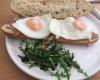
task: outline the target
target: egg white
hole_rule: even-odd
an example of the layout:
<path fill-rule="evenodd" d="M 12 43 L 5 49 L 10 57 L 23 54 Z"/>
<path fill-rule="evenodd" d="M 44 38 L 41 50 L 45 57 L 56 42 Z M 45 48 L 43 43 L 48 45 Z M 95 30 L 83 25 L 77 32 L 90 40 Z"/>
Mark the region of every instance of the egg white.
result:
<path fill-rule="evenodd" d="M 36 31 L 34 31 L 28 28 L 26 24 L 25 25 L 26 21 L 31 17 L 26 18 L 17 20 L 14 24 L 13 22 L 13 25 L 14 27 L 21 32 L 26 36 L 30 38 L 39 39 L 41 39 L 47 37 L 50 33 L 50 28 L 49 30 L 51 20 L 52 18 L 50 14 L 45 14 L 47 15 L 39 16 L 34 17 L 37 18 L 42 21 L 43 25 L 43 26 L 40 30 Z"/>
<path fill-rule="evenodd" d="M 80 39 L 85 39 L 89 38 L 90 40 L 92 33 L 92 31 L 88 29 L 88 25 L 86 29 L 82 31 L 76 28 L 74 24 L 73 26 L 73 21 L 74 23 L 75 19 L 71 17 L 68 18 L 67 18 L 64 20 L 62 20 L 52 19 L 50 25 L 50 29 L 51 33 L 57 36 L 58 37 L 63 37 L 65 39 L 77 40 Z"/>

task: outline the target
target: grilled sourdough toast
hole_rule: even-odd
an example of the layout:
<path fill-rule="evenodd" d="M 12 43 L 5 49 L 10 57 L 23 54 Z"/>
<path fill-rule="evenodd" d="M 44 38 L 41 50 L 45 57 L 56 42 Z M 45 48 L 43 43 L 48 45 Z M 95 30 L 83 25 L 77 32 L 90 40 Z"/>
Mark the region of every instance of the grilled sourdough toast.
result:
<path fill-rule="evenodd" d="M 65 39 L 61 37 L 57 39 L 56 40 L 57 43 L 65 44 L 76 45 L 85 45 L 89 46 L 89 45 L 94 43 L 99 39 L 99 35 L 94 32 L 92 32 L 92 35 L 91 39 L 81 39 L 77 40 Z M 7 24 L 6 24 L 2 26 L 2 31 L 7 35 L 13 38 L 20 39 L 25 39 L 29 37 L 27 37 L 23 34 L 17 30 L 11 25 Z"/>
<path fill-rule="evenodd" d="M 63 19 L 70 16 L 71 18 L 71 16 L 73 17 L 77 17 L 88 14 L 92 9 L 93 11 L 93 8 L 92 3 L 91 5 L 88 1 L 84 0 L 12 0 L 10 6 L 12 11 L 22 16 L 37 16 L 37 15 L 39 16 L 44 14 L 48 14 L 51 13 L 52 17 L 59 19 Z"/>

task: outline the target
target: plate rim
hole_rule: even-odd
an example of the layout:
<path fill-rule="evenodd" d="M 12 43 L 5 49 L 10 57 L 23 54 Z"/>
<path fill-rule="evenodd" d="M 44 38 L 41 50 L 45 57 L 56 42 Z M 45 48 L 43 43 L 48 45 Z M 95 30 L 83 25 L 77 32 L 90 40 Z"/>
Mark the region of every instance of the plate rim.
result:
<path fill-rule="evenodd" d="M 30 76 L 33 78 L 36 78 L 42 80 L 40 79 L 44 80 L 45 79 L 41 79 L 43 78 L 41 77 L 37 75 L 38 76 L 30 74 L 27 70 L 25 70 L 16 62 L 11 54 L 12 54 L 9 50 L 9 49 L 8 45 L 9 47 L 8 39 L 11 37 L 6 36 L 5 39 L 6 43 L 6 47 L 8 54 L 10 58 L 13 62 L 21 71 Z M 89 76 L 95 75 L 93 74 L 97 73 L 100 69 L 100 64 L 99 66 L 92 70 L 92 74 L 90 71 Z M 86 78 L 84 77 L 80 78 L 82 79 Z"/>
<path fill-rule="evenodd" d="M 8 39 L 11 38 L 7 36 L 5 37 L 6 47 L 8 54 L 15 65 L 22 71 L 26 74 L 34 78 L 40 79 L 41 80 L 41 79 L 44 80 L 46 79 L 42 79 L 44 78 L 38 75 L 34 75 L 30 74 L 27 70 L 25 70 L 19 66 L 21 65 L 17 63 L 13 58 L 11 54 L 12 54 L 10 50 L 9 52 L 9 48 L 8 45 L 9 47 Z M 98 72 L 100 69 L 100 65 L 99 65 L 94 68 L 96 69 L 93 69 L 93 70 L 89 72 L 89 76 L 91 76 Z M 100 24 L 100 22 L 98 22 L 98 20 L 94 18 L 90 13 L 88 16 L 95 20 L 96 22 Z M 84 79 L 86 77 L 81 77 L 81 79 Z M 87 15 L 85 16 L 86 18 L 87 16 Z M 100 33 L 100 32 L 99 31 L 99 33 Z"/>

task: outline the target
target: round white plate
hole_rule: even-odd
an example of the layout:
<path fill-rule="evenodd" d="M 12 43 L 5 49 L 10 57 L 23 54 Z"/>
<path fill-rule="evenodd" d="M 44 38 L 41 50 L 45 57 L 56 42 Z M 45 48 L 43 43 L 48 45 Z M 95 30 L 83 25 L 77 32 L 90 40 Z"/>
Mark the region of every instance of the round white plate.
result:
<path fill-rule="evenodd" d="M 77 46 L 65 45 L 65 48 L 70 50 L 70 51 L 74 53 L 75 57 L 75 60 L 77 60 L 81 66 L 89 75 L 90 76 L 94 74 L 99 70 L 100 70 L 100 40 L 99 38 L 98 42 L 97 42 L 89 47 L 83 46 Z M 9 55 L 15 64 L 23 71 L 29 75 L 36 78 L 43 80 L 57 80 L 56 78 L 49 75 L 48 74 L 48 73 L 43 71 L 38 68 L 40 67 L 34 67 L 30 69 L 29 69 L 27 65 L 20 61 L 22 60 L 17 56 L 19 55 L 23 55 L 19 49 L 19 40 L 12 39 L 8 37 L 6 37 L 6 45 L 8 52 Z M 95 19 L 95 18 L 90 15 L 89 15 L 79 18 L 84 21 L 87 25 L 88 26 L 92 29 L 99 34 L 100 34 L 100 22 Z M 72 69 L 72 73 L 71 78 L 70 80 L 77 80 L 85 78 L 82 74 L 80 74 L 74 69 Z M 67 79 L 63 79 L 61 80 L 65 80 Z"/>

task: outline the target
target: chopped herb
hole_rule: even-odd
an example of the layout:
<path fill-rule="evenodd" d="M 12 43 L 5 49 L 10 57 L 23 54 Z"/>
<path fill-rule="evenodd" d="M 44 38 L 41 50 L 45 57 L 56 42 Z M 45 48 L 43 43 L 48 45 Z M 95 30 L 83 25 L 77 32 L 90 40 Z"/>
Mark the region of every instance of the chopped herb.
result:
<path fill-rule="evenodd" d="M 87 73 L 83 71 L 77 61 L 74 61 L 74 55 L 72 52 L 71 54 L 69 50 L 64 50 L 66 49 L 62 46 L 64 45 L 58 44 L 57 43 L 56 45 L 55 40 L 53 36 L 49 37 L 51 38 L 47 38 L 43 40 L 32 40 L 28 39 L 26 40 L 22 40 L 20 48 L 21 51 L 23 52 L 24 56 L 19 56 L 21 59 L 21 61 L 29 65 L 30 68 L 34 66 L 39 66 L 41 70 L 47 71 L 51 71 L 49 69 L 53 70 L 49 73 L 52 73 L 50 74 L 57 77 L 59 79 L 57 80 L 61 80 L 61 78 L 68 78 L 66 79 L 70 80 L 71 73 L 71 69 L 74 67 L 79 73 L 81 73 L 88 78 L 88 77 Z M 60 66 L 63 70 L 62 71 L 56 70 L 56 69 L 59 64 Z M 55 72 L 55 73 L 53 72 L 54 70 Z"/>

